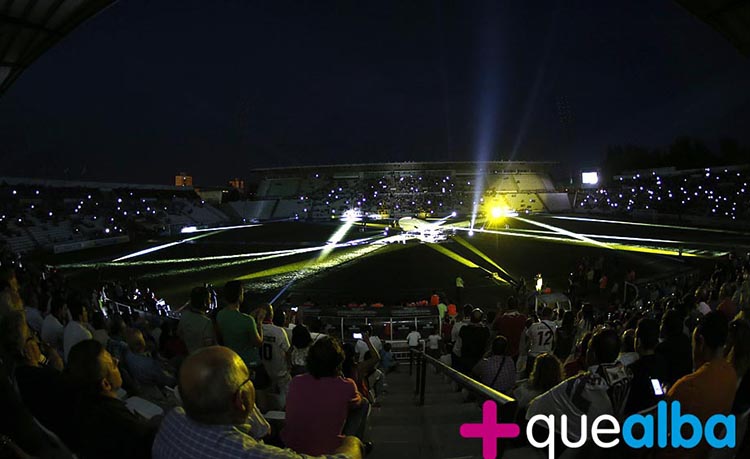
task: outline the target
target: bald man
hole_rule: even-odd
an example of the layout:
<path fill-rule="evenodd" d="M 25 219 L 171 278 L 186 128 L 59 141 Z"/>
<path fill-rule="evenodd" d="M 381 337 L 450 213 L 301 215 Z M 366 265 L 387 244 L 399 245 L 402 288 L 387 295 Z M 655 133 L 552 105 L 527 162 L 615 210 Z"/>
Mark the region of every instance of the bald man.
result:
<path fill-rule="evenodd" d="M 310 458 L 288 449 L 283 449 L 265 444 L 257 439 L 268 433 L 268 427 L 255 406 L 255 389 L 249 378 L 249 371 L 239 355 L 225 347 L 213 346 L 199 350 L 186 359 L 181 368 L 179 376 L 179 390 L 185 408 L 175 408 L 164 420 L 154 443 L 153 452 L 154 459 L 228 459 L 232 458 L 275 459 Z M 362 444 L 356 437 L 345 437 L 339 449 L 332 456 L 319 456 L 340 459 L 362 459 Z"/>

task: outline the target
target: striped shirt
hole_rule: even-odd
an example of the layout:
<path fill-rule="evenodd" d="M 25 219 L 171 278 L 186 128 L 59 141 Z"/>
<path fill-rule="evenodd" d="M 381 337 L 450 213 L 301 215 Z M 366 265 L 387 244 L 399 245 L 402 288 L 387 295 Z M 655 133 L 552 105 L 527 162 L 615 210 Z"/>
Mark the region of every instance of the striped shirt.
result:
<path fill-rule="evenodd" d="M 202 424 L 189 419 L 182 408 L 178 407 L 171 411 L 162 423 L 153 445 L 152 454 L 153 459 L 296 459 L 311 458 L 311 456 L 299 454 L 289 449 L 283 449 L 269 445 L 255 439 L 252 434 L 256 430 L 252 424 L 232 425 L 212 425 Z M 318 456 L 333 459 L 350 459 L 345 454 Z"/>

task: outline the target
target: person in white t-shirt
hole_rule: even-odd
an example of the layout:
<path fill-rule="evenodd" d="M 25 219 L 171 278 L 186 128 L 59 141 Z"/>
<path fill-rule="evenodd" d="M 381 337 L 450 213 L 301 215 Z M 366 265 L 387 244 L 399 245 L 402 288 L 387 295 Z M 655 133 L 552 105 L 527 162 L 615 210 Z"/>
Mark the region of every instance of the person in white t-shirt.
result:
<path fill-rule="evenodd" d="M 50 303 L 50 312 L 45 318 L 42 325 L 41 337 L 42 341 L 50 346 L 54 349 L 61 355 L 63 355 L 63 341 L 64 327 L 62 323 L 67 315 L 67 309 L 65 305 L 65 301 L 61 298 L 53 298 Z"/>
<path fill-rule="evenodd" d="M 537 356 L 545 353 L 552 353 L 555 345 L 555 336 L 556 324 L 552 319 L 553 313 L 552 309 L 548 307 L 544 307 L 541 313 L 541 317 L 539 322 L 532 323 L 527 329 L 525 333 L 527 360 L 525 369 L 528 373 L 531 369 L 534 361 Z"/>
<path fill-rule="evenodd" d="M 26 318 L 26 321 L 28 325 L 33 331 L 39 335 L 41 334 L 44 319 L 41 312 L 36 304 L 24 306 Z M 32 299 L 36 300 L 35 295 Z"/>
<path fill-rule="evenodd" d="M 283 328 L 273 324 L 273 306 L 269 304 L 265 306 L 266 311 L 266 315 L 262 325 L 263 333 L 263 341 L 260 354 L 261 361 L 271 381 L 271 391 L 279 395 L 280 399 L 281 409 L 285 406 L 286 397 L 291 379 L 290 369 L 287 354 L 291 346 L 286 332 Z"/>
<path fill-rule="evenodd" d="M 410 349 L 417 349 L 419 346 L 421 338 L 422 340 L 421 334 L 417 331 L 415 326 L 411 325 L 410 328 L 410 333 L 406 336 L 407 343 Z"/>
<path fill-rule="evenodd" d="M 64 356 L 66 363 L 72 347 L 82 341 L 86 340 L 93 339 L 93 335 L 85 325 L 87 321 L 87 307 L 85 297 L 75 293 L 68 297 L 67 304 L 71 319 L 65 327 L 63 336 Z"/>
<path fill-rule="evenodd" d="M 438 326 L 435 326 L 430 335 L 428 336 L 426 346 L 428 355 L 429 355 L 439 360 L 441 354 L 440 349 L 441 336 L 440 335 L 440 330 Z"/>
<path fill-rule="evenodd" d="M 378 336 L 373 333 L 373 329 L 371 325 L 366 325 L 361 332 L 364 334 L 369 334 L 370 338 L 370 342 L 377 351 L 382 354 L 383 349 L 383 345 L 381 340 Z M 366 343 L 360 338 L 355 345 L 355 350 L 359 356 L 359 361 L 364 361 L 364 355 L 369 349 Z"/>

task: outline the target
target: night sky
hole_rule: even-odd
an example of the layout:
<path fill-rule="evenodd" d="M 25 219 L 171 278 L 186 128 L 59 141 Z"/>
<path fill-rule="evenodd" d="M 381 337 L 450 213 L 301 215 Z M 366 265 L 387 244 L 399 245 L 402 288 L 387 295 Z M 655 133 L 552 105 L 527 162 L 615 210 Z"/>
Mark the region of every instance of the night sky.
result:
<path fill-rule="evenodd" d="M 38 59 L 0 100 L 0 152 L 3 175 L 170 184 L 178 170 L 193 173 L 197 185 L 220 184 L 255 167 L 360 162 L 489 159 L 556 160 L 571 168 L 600 163 L 608 145 L 625 144 L 664 146 L 682 134 L 703 138 L 710 144 L 725 136 L 750 143 L 750 61 L 714 30 L 671 1 L 382 1 L 123 0 L 91 19 Z M 570 122 L 562 124 L 559 105 L 566 102 Z"/>

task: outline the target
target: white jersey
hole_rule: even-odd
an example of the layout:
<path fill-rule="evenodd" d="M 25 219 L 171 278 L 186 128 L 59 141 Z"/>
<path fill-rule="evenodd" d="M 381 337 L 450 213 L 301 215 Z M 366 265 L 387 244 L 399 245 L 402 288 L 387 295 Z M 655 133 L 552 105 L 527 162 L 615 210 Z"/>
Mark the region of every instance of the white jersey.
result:
<path fill-rule="evenodd" d="M 268 375 L 273 379 L 277 379 L 285 376 L 289 374 L 289 370 L 287 360 L 287 353 L 290 348 L 290 343 L 286 331 L 282 328 L 272 324 L 262 323 L 263 335 L 263 343 L 260 354 L 261 360 Z"/>
<path fill-rule="evenodd" d="M 531 324 L 526 331 L 526 340 L 528 344 L 528 355 L 535 356 L 547 352 L 552 352 L 555 344 L 555 334 L 556 326 L 554 322 L 549 320 L 542 320 L 542 321 Z"/>
<path fill-rule="evenodd" d="M 360 362 L 364 360 L 364 356 L 369 349 L 366 343 L 362 340 L 358 340 L 355 345 L 355 350 L 359 355 L 359 360 Z M 377 350 L 379 354 L 382 354 L 383 348 L 382 342 L 378 336 L 371 336 L 370 341 L 373 347 Z"/>

